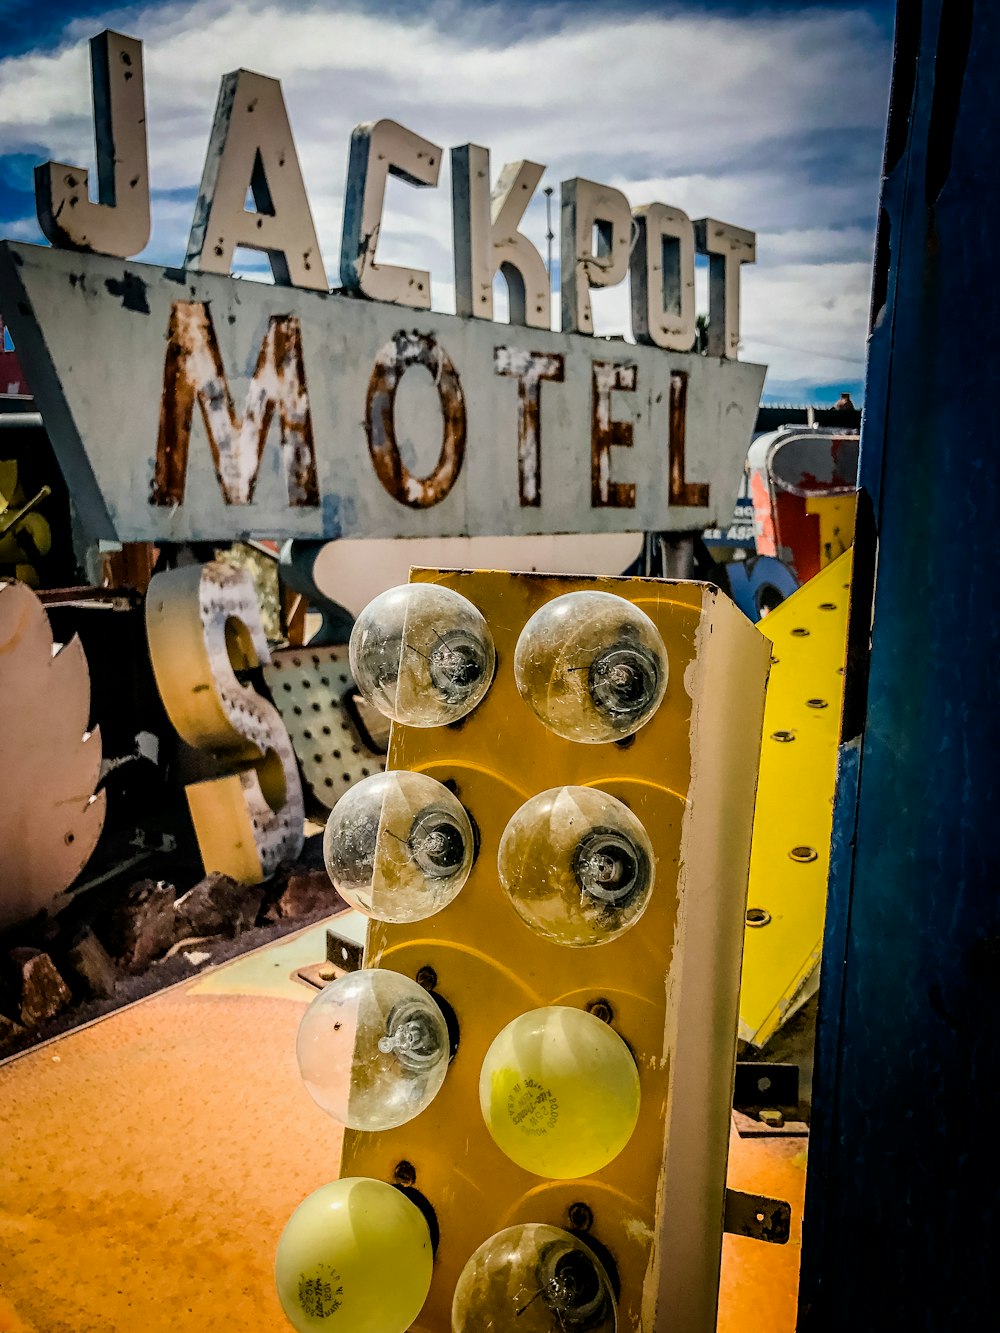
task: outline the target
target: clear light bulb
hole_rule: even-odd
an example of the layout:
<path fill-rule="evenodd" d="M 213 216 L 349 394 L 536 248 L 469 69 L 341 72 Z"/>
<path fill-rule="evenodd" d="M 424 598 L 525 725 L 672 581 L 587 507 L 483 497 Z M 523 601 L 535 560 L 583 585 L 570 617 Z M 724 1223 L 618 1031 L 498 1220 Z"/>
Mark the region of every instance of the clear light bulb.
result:
<path fill-rule="evenodd" d="M 474 834 L 468 814 L 451 790 L 425 774 L 403 770 L 375 774 L 354 785 L 339 799 L 328 820 L 324 836 L 324 857 L 328 874 L 340 894 L 357 909 L 377 920 L 399 923 L 421 920 L 443 910 L 463 888 L 473 865 Z"/>
<path fill-rule="evenodd" d="M 517 642 L 514 659 L 515 680 L 520 693 L 540 720 L 562 738 L 585 743 L 606 743 L 632 735 L 652 717 L 666 692 L 668 672 L 667 652 L 654 622 L 632 603 L 616 595 L 596 590 L 567 593 L 543 605 L 526 623 Z"/>
<path fill-rule="evenodd" d="M 615 1333 L 618 1325 L 614 1295 L 607 1273 L 593 1251 L 573 1234 L 546 1224 L 521 1224 L 495 1234 L 475 1251 L 460 1274 L 453 1297 L 452 1333 L 508 1333 Z"/>
<path fill-rule="evenodd" d="M 379 1131 L 397 1127 L 416 1117 L 434 1098 L 446 1077 L 450 1053 L 449 1036 L 443 1013 L 430 994 L 410 978 L 377 967 L 350 973 L 327 985 L 311 1002 L 299 1026 L 296 1049 L 302 1079 L 315 1102 L 342 1125 L 358 1130 Z"/>
<path fill-rule="evenodd" d="M 558 1179 L 571 1179 L 597 1172 L 613 1160 L 626 1145 L 638 1120 L 640 1100 L 639 1076 L 632 1056 L 622 1038 L 596 1016 L 575 1008 L 556 1006 L 529 1011 L 509 1023 L 489 1046 L 481 1071 L 479 1089 L 481 1107 L 488 1130 L 498 1146 L 513 1162 L 536 1175 Z"/>
<path fill-rule="evenodd" d="M 654 853 L 643 825 L 621 801 L 596 788 L 568 786 L 544 791 L 521 806 L 507 824 L 499 845 L 498 868 L 501 885 L 521 919 L 539 934 L 556 943 L 574 947 L 592 946 L 612 940 L 632 927 L 647 907 L 654 880 Z"/>
<path fill-rule="evenodd" d="M 397 586 L 378 596 L 362 611 L 352 630 L 349 652 L 351 669 L 358 689 L 373 707 L 394 721 L 414 727 L 433 727 L 455 722 L 473 710 L 490 689 L 496 662 L 494 643 L 485 619 L 471 602 L 450 588 L 426 582 Z"/>
<path fill-rule="evenodd" d="M 279 1240 L 275 1261 L 275 1281 L 282 1310 L 297 1333 L 405 1333 L 420 1312 L 431 1285 L 433 1257 L 430 1230 L 419 1208 L 393 1186 L 373 1178 L 348 1178 L 325 1185 L 307 1197 L 293 1213 Z"/>

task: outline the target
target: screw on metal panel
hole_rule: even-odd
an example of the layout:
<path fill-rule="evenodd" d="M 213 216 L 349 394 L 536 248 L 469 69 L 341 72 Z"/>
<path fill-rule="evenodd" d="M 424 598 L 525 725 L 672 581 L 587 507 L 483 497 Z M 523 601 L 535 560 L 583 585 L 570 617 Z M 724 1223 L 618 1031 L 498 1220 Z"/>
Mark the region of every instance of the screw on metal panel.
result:
<path fill-rule="evenodd" d="M 815 848 L 805 845 L 801 845 L 792 848 L 789 852 L 789 857 L 794 861 L 801 863 L 809 863 L 818 860 L 818 853 Z"/>
<path fill-rule="evenodd" d="M 416 1179 L 416 1171 L 412 1164 L 406 1160 L 399 1161 L 394 1169 L 393 1178 L 395 1183 L 407 1187 L 413 1186 Z"/>
<path fill-rule="evenodd" d="M 779 730 L 772 733 L 770 738 L 781 743 L 787 743 L 796 740 L 795 734 L 791 731 L 785 730 Z"/>
<path fill-rule="evenodd" d="M 587 1011 L 604 1023 L 611 1023 L 613 1019 L 613 1010 L 611 1004 L 605 999 L 597 999 L 587 1005 Z"/>
<path fill-rule="evenodd" d="M 831 602 L 824 602 L 819 604 L 818 609 L 828 611 L 836 610 L 836 604 Z"/>
<path fill-rule="evenodd" d="M 423 988 L 428 991 L 433 991 L 436 987 L 438 978 L 436 972 L 433 967 L 426 965 L 420 968 L 416 974 L 415 981 Z"/>
<path fill-rule="evenodd" d="M 576 1231 L 589 1231 L 593 1224 L 593 1213 L 589 1206 L 582 1202 L 577 1202 L 570 1205 L 568 1212 L 569 1221 L 572 1229 Z"/>
<path fill-rule="evenodd" d="M 806 706 L 810 708 L 819 710 L 828 707 L 828 701 L 820 698 L 811 698 L 806 701 Z"/>
<path fill-rule="evenodd" d="M 771 919 L 771 915 L 766 909 L 760 908 L 748 908 L 746 912 L 746 925 L 752 927 L 762 927 L 770 923 Z"/>
<path fill-rule="evenodd" d="M 802 627 L 794 627 L 790 632 L 791 635 L 797 637 L 804 637 L 809 636 L 810 632 L 808 628 Z"/>

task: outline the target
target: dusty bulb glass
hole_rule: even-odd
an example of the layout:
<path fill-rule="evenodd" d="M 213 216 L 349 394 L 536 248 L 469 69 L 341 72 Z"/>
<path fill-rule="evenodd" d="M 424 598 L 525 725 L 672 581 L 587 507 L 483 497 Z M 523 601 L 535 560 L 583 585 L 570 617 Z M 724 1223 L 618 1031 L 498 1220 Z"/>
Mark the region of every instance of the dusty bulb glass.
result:
<path fill-rule="evenodd" d="M 624 1149 L 637 1123 L 640 1101 L 639 1075 L 633 1058 L 623 1039 L 607 1024 L 584 1010 L 559 1005 L 526 1012 L 507 1025 L 492 1042 L 483 1061 L 479 1087 L 481 1109 L 488 1129 L 498 1147 L 519 1166 L 538 1175 L 560 1180 L 586 1176 L 607 1166 Z"/>
<path fill-rule="evenodd" d="M 327 822 L 323 841 L 326 869 L 337 891 L 354 907 L 376 920 L 399 923 L 421 920 L 442 910 L 457 896 L 467 880 L 473 864 L 474 836 L 469 816 L 455 795 L 439 782 L 424 774 L 403 770 L 375 774 L 354 785 L 337 802 Z"/>
<path fill-rule="evenodd" d="M 280 1237 L 275 1258 L 275 1284 L 284 1313 L 297 1333 L 324 1330 L 328 1333 L 405 1333 L 420 1312 L 431 1286 L 433 1258 L 430 1230 L 419 1208 L 391 1185 L 375 1179 L 357 1177 L 338 1180 L 313 1191 L 295 1210 Z"/>
<path fill-rule="evenodd" d="M 654 881 L 653 847 L 640 821 L 621 801 L 596 788 L 568 786 L 546 790 L 522 805 L 507 824 L 499 845 L 498 868 L 501 885 L 519 916 L 527 925 L 550 941 L 572 947 L 594 946 L 615 939 L 637 922 L 647 907 Z"/>
<path fill-rule="evenodd" d="M 442 1012 L 428 992 L 411 979 L 391 971 L 372 968 L 350 973 L 327 985 L 311 1002 L 299 1026 L 296 1052 L 302 1079 L 313 1100 L 339 1123 L 356 1130 L 379 1131 L 402 1125 L 417 1116 L 434 1098 L 446 1077 L 450 1052 L 448 1031 Z"/>
<path fill-rule="evenodd" d="M 596 590 L 571 592 L 546 603 L 524 624 L 515 649 L 513 674 L 523 699 L 546 726 L 562 738 L 585 743 L 605 743 L 632 735 L 650 719 L 665 695 L 669 667 L 665 646 L 653 621 L 634 604 L 616 595 Z"/>
<path fill-rule="evenodd" d="M 452 1333 L 482 1333 L 486 1330 L 516 1333 L 615 1333 L 617 1326 L 616 1304 L 610 1280 L 595 1253 L 582 1241 L 567 1231 L 545 1224 L 521 1224 L 495 1234 L 475 1251 L 461 1272 L 453 1296 Z"/>
<path fill-rule="evenodd" d="M 455 722 L 473 710 L 490 688 L 495 668 L 495 648 L 486 620 L 469 600 L 449 588 L 425 582 L 397 586 L 376 597 L 361 613 L 352 630 L 349 651 L 351 669 L 358 689 L 372 706 L 396 722 L 415 727 L 433 727 Z"/>

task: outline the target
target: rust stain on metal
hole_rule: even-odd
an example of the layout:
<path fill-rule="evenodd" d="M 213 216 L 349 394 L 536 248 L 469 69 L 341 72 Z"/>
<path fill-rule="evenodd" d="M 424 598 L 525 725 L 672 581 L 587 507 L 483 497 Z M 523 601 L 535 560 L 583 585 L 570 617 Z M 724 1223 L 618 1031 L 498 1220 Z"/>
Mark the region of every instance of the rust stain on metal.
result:
<path fill-rule="evenodd" d="M 613 420 L 611 394 L 613 390 L 635 391 L 638 373 L 634 364 L 620 364 L 596 361 L 592 364 L 592 441 L 591 456 L 592 478 L 592 507 L 635 508 L 636 488 L 634 483 L 613 482 L 610 477 L 610 451 L 612 447 L 631 448 L 633 443 L 633 427 L 631 422 Z"/>
<path fill-rule="evenodd" d="M 369 448 L 377 476 L 388 493 L 400 503 L 413 508 L 428 508 L 442 501 L 452 489 L 460 473 L 464 459 L 467 428 L 465 401 L 459 377 L 451 360 L 433 336 L 399 330 L 378 352 L 369 382 L 366 407 L 366 430 Z M 438 391 L 442 415 L 442 443 L 439 457 L 432 472 L 423 478 L 414 476 L 404 464 L 397 444 L 394 419 L 396 393 L 403 375 L 412 365 L 422 365 L 431 375 Z"/>
<path fill-rule="evenodd" d="M 516 378 L 518 385 L 518 461 L 520 506 L 525 507 L 540 507 L 541 501 L 541 381 L 563 382 L 565 358 L 561 355 L 527 351 L 507 346 L 497 346 L 494 350 L 494 368 L 496 374 Z"/>
<path fill-rule="evenodd" d="M 709 506 L 710 488 L 708 483 L 685 481 L 685 458 L 688 382 L 689 378 L 686 372 L 671 372 L 669 402 L 669 505 L 701 508 Z"/>
<path fill-rule="evenodd" d="M 235 410 L 208 304 L 176 301 L 172 306 L 167 339 L 157 447 L 150 504 L 167 506 L 183 504 L 194 407 L 200 407 L 219 483 L 226 504 L 250 504 L 253 496 L 270 427 L 277 409 L 280 431 L 280 448 L 290 506 L 319 506 L 319 494 L 313 430 L 306 382 L 300 322 L 295 315 L 272 316 L 259 351 L 242 417 Z"/>

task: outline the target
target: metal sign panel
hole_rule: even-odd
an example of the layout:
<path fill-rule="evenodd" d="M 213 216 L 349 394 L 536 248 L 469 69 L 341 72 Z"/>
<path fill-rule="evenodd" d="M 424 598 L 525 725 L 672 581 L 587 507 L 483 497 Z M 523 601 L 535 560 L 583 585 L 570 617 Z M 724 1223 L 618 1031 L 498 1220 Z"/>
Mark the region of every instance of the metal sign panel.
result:
<path fill-rule="evenodd" d="M 0 300 L 82 517 L 93 536 L 122 541 L 232 540 L 249 537 L 456 536 L 700 529 L 730 518 L 763 382 L 764 366 L 423 311 L 307 291 L 10 242 L 0 245 Z M 100 348 L 101 375 L 94 375 L 94 348 Z"/>

